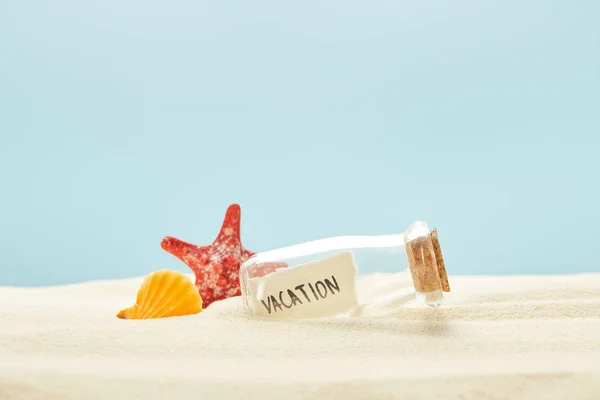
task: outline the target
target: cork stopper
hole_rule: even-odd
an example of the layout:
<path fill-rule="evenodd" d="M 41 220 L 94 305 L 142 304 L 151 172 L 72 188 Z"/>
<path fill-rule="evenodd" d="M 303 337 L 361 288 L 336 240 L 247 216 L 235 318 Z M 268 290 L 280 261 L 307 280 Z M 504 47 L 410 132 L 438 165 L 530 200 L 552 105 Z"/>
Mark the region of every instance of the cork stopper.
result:
<path fill-rule="evenodd" d="M 447 273 L 441 251 L 437 230 L 429 231 L 426 222 L 417 221 L 408 230 L 405 239 L 405 245 L 411 274 L 416 292 L 420 293 L 449 292 L 450 290 Z"/>
<path fill-rule="evenodd" d="M 437 229 L 433 229 L 430 233 L 431 240 L 433 245 L 433 248 L 437 265 L 438 272 L 443 292 L 450 292 L 450 287 L 444 261 L 442 254 L 438 236 Z"/>

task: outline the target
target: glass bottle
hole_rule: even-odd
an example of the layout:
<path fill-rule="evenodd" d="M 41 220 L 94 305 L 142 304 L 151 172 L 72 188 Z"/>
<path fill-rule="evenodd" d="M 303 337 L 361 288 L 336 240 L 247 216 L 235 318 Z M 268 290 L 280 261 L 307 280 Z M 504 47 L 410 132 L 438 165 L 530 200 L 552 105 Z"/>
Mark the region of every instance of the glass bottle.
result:
<path fill-rule="evenodd" d="M 415 221 L 404 233 L 391 235 L 331 237 L 255 254 L 240 266 L 240 284 L 245 308 L 256 316 L 274 318 L 306 318 L 356 315 L 373 301 L 358 290 L 358 283 L 364 283 L 366 279 L 389 280 L 401 279 L 399 272 L 409 270 L 417 303 L 435 307 L 441 306 L 444 292 L 449 292 L 450 288 L 436 230 L 430 231 L 425 221 Z"/>

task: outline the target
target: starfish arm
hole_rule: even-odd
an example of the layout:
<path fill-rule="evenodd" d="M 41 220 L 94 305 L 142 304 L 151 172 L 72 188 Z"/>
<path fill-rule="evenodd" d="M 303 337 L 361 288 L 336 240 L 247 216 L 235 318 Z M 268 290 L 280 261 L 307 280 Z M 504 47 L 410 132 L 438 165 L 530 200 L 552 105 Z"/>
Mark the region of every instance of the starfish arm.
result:
<path fill-rule="evenodd" d="M 161 247 L 167 252 L 171 254 L 185 262 L 184 258 L 195 250 L 198 246 L 188 243 L 173 237 L 165 237 L 161 243 Z"/>
<path fill-rule="evenodd" d="M 228 207 L 225 215 L 220 232 L 214 242 L 223 242 L 230 238 L 237 238 L 239 241 L 240 235 L 241 211 L 239 204 L 233 204 Z"/>
<path fill-rule="evenodd" d="M 244 248 L 242 248 L 242 255 L 246 260 L 257 253 L 251 251 Z"/>

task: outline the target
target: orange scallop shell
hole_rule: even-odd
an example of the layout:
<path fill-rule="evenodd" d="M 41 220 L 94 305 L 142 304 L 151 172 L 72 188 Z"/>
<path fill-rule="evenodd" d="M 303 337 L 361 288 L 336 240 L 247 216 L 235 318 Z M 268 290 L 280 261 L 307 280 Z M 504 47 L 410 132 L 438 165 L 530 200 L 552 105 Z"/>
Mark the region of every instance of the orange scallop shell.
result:
<path fill-rule="evenodd" d="M 118 318 L 125 319 L 145 319 L 162 318 L 187 315 L 196 314 L 202 311 L 202 300 L 197 288 L 191 280 L 182 273 L 165 269 L 158 271 L 152 273 L 145 278 L 137 294 L 136 302 L 134 306 L 121 310 L 117 315 Z"/>

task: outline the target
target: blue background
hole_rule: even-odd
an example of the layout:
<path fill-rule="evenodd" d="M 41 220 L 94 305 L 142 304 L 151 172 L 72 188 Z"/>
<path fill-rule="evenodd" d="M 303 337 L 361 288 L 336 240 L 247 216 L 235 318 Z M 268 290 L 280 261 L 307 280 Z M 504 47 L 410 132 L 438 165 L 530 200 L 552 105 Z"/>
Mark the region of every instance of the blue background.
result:
<path fill-rule="evenodd" d="M 413 220 L 423 219 L 439 230 L 450 274 L 574 273 L 600 270 L 598 259 L 600 107 L 600 1 L 402 1 L 115 1 L 4 1 L 0 3 L 0 285 L 43 285 L 143 275 L 161 267 L 187 271 L 187 267 L 159 247 L 166 234 L 203 245 L 215 238 L 227 206 L 234 201 L 242 205 L 242 240 L 254 252 L 333 235 L 394 233 L 403 231 Z"/>

